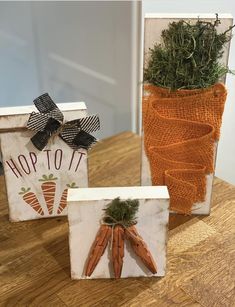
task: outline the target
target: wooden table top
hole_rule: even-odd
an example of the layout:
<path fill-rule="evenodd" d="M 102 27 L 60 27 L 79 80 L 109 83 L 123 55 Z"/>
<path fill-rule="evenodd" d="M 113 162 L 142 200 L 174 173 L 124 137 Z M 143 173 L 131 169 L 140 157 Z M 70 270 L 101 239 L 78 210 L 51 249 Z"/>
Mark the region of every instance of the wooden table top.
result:
<path fill-rule="evenodd" d="M 168 248 L 167 275 L 163 278 L 135 278 L 115 280 L 94 280 L 72 281 L 70 277 L 70 266 L 68 242 L 68 225 L 65 217 L 38 220 L 26 222 L 10 223 L 8 219 L 8 209 L 3 176 L 1 176 L 0 211 L 0 306 L 148 306 L 235 306 L 235 225 L 234 221 L 235 211 L 235 187 L 219 179 L 214 179 L 212 212 L 210 216 L 198 217 L 187 217 L 174 215 L 170 216 L 170 225 Z M 124 186 L 139 185 L 140 163 L 140 138 L 130 132 L 126 132 L 105 140 L 95 146 L 90 153 L 89 165 L 91 186 Z"/>

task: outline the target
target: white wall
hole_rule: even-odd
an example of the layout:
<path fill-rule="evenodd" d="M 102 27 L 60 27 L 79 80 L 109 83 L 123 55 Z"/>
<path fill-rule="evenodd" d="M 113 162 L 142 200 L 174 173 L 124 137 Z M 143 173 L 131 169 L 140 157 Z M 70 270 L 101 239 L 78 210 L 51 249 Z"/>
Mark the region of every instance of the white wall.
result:
<path fill-rule="evenodd" d="M 103 1 L 85 1 L 73 2 L 67 1 L 55 2 L 51 1 L 45 2 L 36 1 L 20 2 L 0 2 L 0 65 L 1 69 L 0 80 L 0 106 L 31 104 L 33 99 L 44 92 L 48 92 L 56 102 L 82 100 L 86 102 L 90 113 L 100 113 L 102 130 L 97 137 L 107 137 L 119 132 L 133 128 L 131 112 L 135 103 L 133 84 L 135 77 L 132 73 L 133 67 L 137 64 L 133 62 L 133 34 L 137 23 L 133 2 Z"/>
<path fill-rule="evenodd" d="M 1 70 L 0 77 L 0 106 L 14 105 L 27 104 L 31 103 L 32 99 L 40 93 L 39 89 L 37 68 L 36 63 L 36 56 L 34 50 L 34 36 L 32 24 L 31 8 L 28 2 L 0 2 L 0 66 Z"/>
<path fill-rule="evenodd" d="M 217 176 L 235 185 L 235 137 L 234 139 L 235 131 L 235 76 L 229 75 L 228 74 L 226 83 L 228 92 L 228 95 L 225 109 L 223 117 L 223 121 L 220 141 L 217 154 L 216 175 Z M 230 0 L 199 0 L 195 1 L 181 0 L 176 1 L 174 0 L 159 0 L 157 1 L 147 0 L 142 2 L 142 16 L 146 13 L 219 13 L 231 13 L 235 18 L 235 2 Z M 230 50 L 229 65 L 230 69 L 235 70 L 235 38 L 232 39 Z"/>

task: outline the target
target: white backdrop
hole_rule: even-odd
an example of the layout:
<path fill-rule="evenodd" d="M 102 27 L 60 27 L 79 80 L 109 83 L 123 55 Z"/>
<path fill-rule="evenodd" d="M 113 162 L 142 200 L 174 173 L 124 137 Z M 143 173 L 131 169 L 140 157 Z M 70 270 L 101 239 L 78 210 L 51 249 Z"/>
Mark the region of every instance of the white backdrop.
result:
<path fill-rule="evenodd" d="M 136 2 L 102 1 L 81 1 L 77 2 L 65 1 L 29 1 L 9 2 L 0 2 L 0 106 L 26 105 L 31 104 L 33 99 L 44 92 L 49 92 L 56 102 L 85 101 L 90 113 L 99 113 L 101 118 L 101 130 L 98 134 L 99 138 L 107 137 L 122 131 L 135 129 L 137 97 L 136 92 L 136 43 L 138 34 L 136 30 L 139 21 L 137 17 L 138 11 Z"/>
<path fill-rule="evenodd" d="M 226 83 L 228 94 L 223 118 L 223 122 L 220 140 L 217 155 L 216 172 L 216 176 L 233 184 L 235 184 L 235 76 L 229 75 L 228 74 Z M 146 13 L 198 13 L 200 16 L 200 13 L 231 13 L 235 18 L 235 2 L 230 0 L 199 0 L 195 1 L 181 0 L 176 1 L 174 0 L 159 0 L 157 1 L 147 0 L 142 2 L 142 17 Z M 235 70 L 235 36 L 231 43 L 229 62 L 230 69 Z"/>

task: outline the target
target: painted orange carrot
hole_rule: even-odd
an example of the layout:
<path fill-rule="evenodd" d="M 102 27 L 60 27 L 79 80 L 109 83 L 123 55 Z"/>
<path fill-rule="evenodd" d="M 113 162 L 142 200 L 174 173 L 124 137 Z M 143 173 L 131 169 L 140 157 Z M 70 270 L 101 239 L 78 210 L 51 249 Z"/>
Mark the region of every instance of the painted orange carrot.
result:
<path fill-rule="evenodd" d="M 67 200 L 68 188 L 78 188 L 78 187 L 75 182 L 70 183 L 72 184 L 67 184 L 66 186 L 67 188 L 65 189 L 64 190 L 61 197 L 58 209 L 57 210 L 57 214 L 61 214 L 61 213 L 67 205 Z"/>
<path fill-rule="evenodd" d="M 50 174 L 49 176 L 43 175 L 41 180 L 40 178 L 39 181 L 43 182 L 41 186 L 43 193 L 44 198 L 48 209 L 49 214 L 51 214 L 53 213 L 54 199 L 55 199 L 56 183 L 53 181 L 58 179 L 52 175 L 54 174 Z"/>
<path fill-rule="evenodd" d="M 89 254 L 85 270 L 85 276 L 90 276 L 93 272 L 104 252 L 109 241 L 111 237 L 112 232 L 112 228 L 110 226 L 106 225 L 101 225 L 94 241 Z"/>
<path fill-rule="evenodd" d="M 25 189 L 27 188 L 22 187 L 20 193 L 19 191 L 19 195 L 22 195 L 23 200 L 29 205 L 39 214 L 43 216 L 44 214 L 44 212 L 39 202 L 35 193 L 31 192 L 30 193 L 30 188 Z"/>
<path fill-rule="evenodd" d="M 120 278 L 123 266 L 124 250 L 124 242 L 125 238 L 129 240 L 132 248 L 137 256 L 141 259 L 144 264 L 153 274 L 157 274 L 157 266 L 146 244 L 143 239 L 138 233 L 136 227 L 134 226 L 137 222 L 136 214 L 139 207 L 139 201 L 130 199 L 126 200 L 120 200 L 120 198 L 116 198 L 106 206 L 103 221 L 98 232 L 91 248 L 85 269 L 85 275 L 90 277 L 103 254 L 107 246 L 111 236 L 112 236 L 112 244 L 110 244 L 111 248 L 113 268 L 115 278 Z"/>
<path fill-rule="evenodd" d="M 120 225 L 116 225 L 113 230 L 112 252 L 112 258 L 114 274 L 115 278 L 120 278 L 122 270 L 124 253 L 124 228 Z"/>
<path fill-rule="evenodd" d="M 157 266 L 146 244 L 143 239 L 139 234 L 135 226 L 133 225 L 125 229 L 125 237 L 129 240 L 134 251 L 137 256 L 139 256 L 142 261 L 147 268 L 154 274 L 158 273 L 157 272 Z"/>

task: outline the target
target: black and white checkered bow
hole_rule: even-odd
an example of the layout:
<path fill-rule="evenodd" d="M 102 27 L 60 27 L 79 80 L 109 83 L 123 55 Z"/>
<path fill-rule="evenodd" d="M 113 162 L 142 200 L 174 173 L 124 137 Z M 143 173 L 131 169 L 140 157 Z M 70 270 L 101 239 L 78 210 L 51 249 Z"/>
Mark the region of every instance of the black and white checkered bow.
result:
<path fill-rule="evenodd" d="M 100 124 L 99 117 L 96 115 L 89 116 L 82 118 L 70 121 L 64 123 L 64 117 L 62 113 L 47 93 L 45 93 L 34 100 L 34 104 L 40 113 L 32 112 L 29 118 L 27 125 L 28 129 L 36 131 L 36 134 L 30 139 L 34 145 L 38 150 L 42 151 L 47 144 L 50 138 L 57 135 L 67 143 L 72 149 L 76 150 L 80 148 L 88 149 L 98 140 L 89 133 L 96 131 L 100 129 Z"/>

